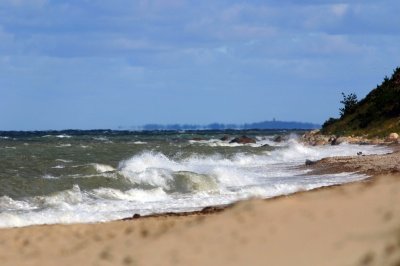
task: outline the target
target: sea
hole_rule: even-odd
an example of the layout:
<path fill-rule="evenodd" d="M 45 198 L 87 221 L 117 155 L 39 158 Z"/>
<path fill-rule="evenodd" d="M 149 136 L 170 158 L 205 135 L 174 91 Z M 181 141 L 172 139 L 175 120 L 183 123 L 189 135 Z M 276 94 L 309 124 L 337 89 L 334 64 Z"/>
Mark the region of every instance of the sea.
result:
<path fill-rule="evenodd" d="M 301 143 L 298 138 L 304 132 L 298 131 L 254 130 L 241 131 L 237 130 L 215 131 L 129 131 L 95 130 L 88 131 L 70 130 L 64 131 L 0 132 L 0 227 L 17 227 L 44 224 L 56 224 L 105 222 L 131 217 L 135 214 L 146 215 L 170 212 L 186 212 L 199 210 L 208 206 L 219 206 L 251 198 L 269 198 L 327 186 L 363 180 L 369 177 L 358 173 L 343 173 L 323 175 L 314 175 L 310 171 L 299 166 L 304 165 L 305 160 L 316 160 L 331 156 L 356 155 L 358 151 L 367 154 L 382 154 L 390 152 L 389 148 L 383 146 L 343 144 L 335 146 L 308 146 Z M 243 135 L 256 139 L 256 143 L 244 144 L 230 143 L 231 139 Z"/>

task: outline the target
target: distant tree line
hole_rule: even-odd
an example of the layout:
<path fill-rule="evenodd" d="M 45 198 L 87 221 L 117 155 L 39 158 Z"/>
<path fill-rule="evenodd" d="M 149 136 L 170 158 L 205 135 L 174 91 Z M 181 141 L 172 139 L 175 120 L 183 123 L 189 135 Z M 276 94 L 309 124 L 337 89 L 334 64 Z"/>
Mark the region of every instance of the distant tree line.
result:
<path fill-rule="evenodd" d="M 254 123 L 237 124 L 233 124 L 213 123 L 205 125 L 187 124 L 170 124 L 166 125 L 158 124 L 147 124 L 140 128 L 143 130 L 208 130 L 213 130 L 242 129 L 306 129 L 304 130 L 320 128 L 321 126 L 317 124 L 303 122 L 299 122 L 283 121 L 274 120 L 272 121 L 266 121 Z"/>

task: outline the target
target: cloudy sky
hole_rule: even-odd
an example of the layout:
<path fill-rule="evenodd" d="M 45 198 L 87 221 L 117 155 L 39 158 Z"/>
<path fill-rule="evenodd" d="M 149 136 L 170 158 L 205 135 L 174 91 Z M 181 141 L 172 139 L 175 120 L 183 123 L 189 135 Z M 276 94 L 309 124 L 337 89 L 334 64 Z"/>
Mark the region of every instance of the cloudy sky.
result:
<path fill-rule="evenodd" d="M 126 127 L 148 123 L 192 123 L 201 124 L 215 122 L 236 123 L 262 121 L 272 119 L 306 121 L 320 123 L 330 116 L 337 116 L 342 91 L 346 93 L 354 92 L 362 98 L 400 63 L 400 2 L 393 0 L 349 0 L 345 1 L 323 0 L 254 0 L 250 1 L 220 0 L 136 0 L 0 0 L 0 130 L 16 129 L 115 128 L 122 126 Z"/>

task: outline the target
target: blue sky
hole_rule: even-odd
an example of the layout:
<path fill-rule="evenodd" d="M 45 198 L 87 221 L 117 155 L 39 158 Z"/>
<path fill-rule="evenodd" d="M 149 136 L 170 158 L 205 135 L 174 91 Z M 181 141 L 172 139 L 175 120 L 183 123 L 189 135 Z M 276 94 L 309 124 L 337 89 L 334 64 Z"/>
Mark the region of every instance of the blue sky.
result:
<path fill-rule="evenodd" d="M 202 124 L 214 122 L 239 123 L 278 119 L 321 123 L 330 116 L 337 116 L 342 91 L 346 93 L 354 92 L 362 98 L 400 63 L 400 2 L 392 0 L 315 1 L 265 0 L 242 1 L 138 0 L 70 0 L 0 0 L 0 130 L 56 129 L 77 128 L 85 129 L 126 127 L 148 123 L 191 123 Z"/>

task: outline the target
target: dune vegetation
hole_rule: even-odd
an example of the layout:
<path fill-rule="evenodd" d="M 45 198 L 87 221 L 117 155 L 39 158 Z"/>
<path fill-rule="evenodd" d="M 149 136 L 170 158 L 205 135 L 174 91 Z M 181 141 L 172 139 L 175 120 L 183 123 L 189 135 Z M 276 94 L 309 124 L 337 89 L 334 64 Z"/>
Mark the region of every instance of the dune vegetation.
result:
<path fill-rule="evenodd" d="M 358 136 L 362 135 L 370 137 L 383 137 L 392 132 L 400 132 L 400 69 L 398 66 L 394 71 L 391 77 L 385 77 L 382 83 L 374 89 L 362 100 L 358 100 L 355 94 L 345 95 L 343 92 L 343 98 L 341 102 L 343 106 L 340 110 L 340 118 L 329 118 L 323 125 L 321 130 L 323 134 L 334 134 L 339 136 L 348 135 L 354 135 Z"/>

